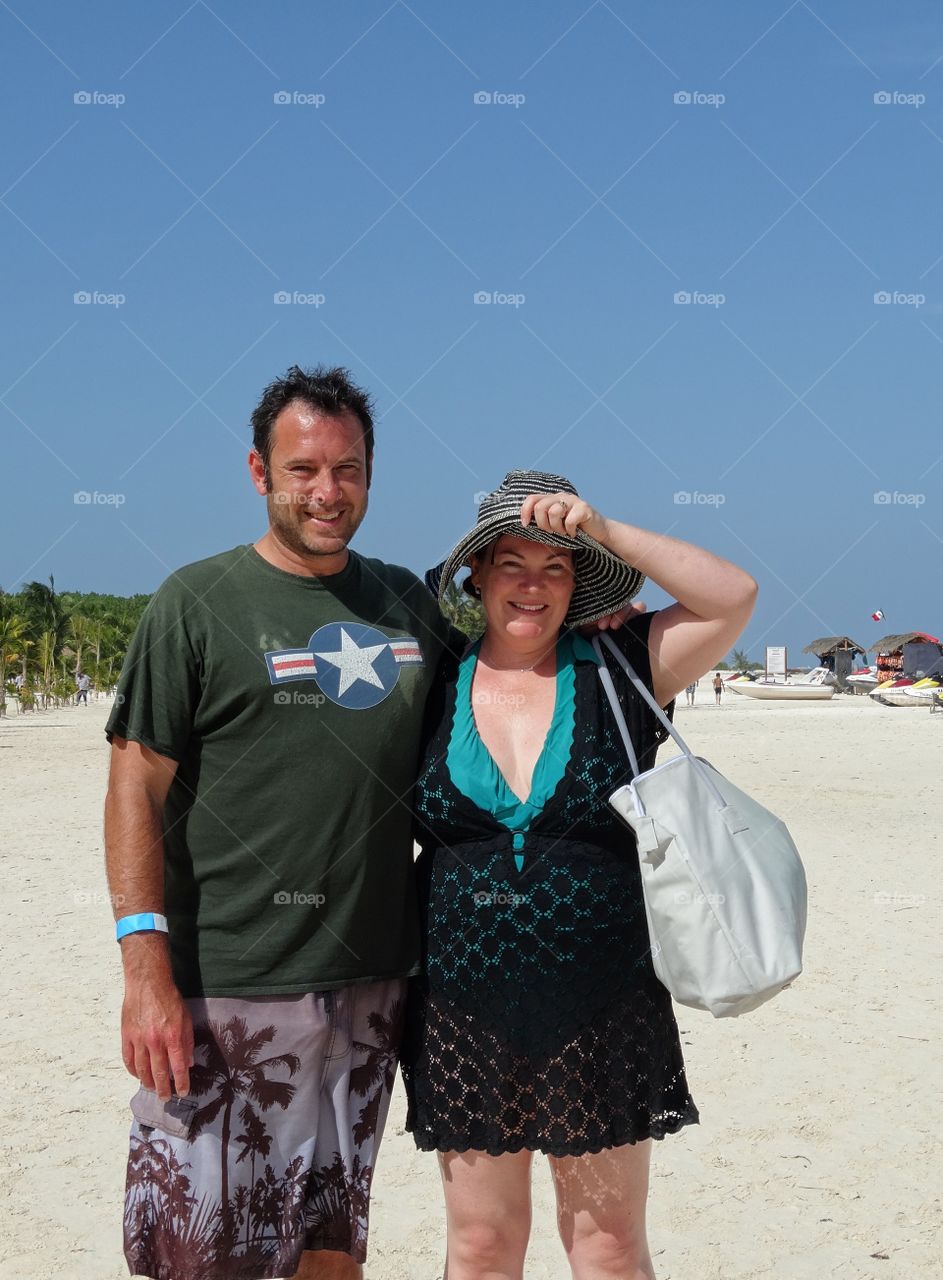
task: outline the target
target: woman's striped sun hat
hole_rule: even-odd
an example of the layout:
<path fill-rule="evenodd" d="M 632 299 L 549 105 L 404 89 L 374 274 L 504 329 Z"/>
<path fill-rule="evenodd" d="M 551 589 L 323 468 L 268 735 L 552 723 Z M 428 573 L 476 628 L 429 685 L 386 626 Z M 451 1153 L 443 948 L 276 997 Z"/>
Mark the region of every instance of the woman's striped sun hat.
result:
<path fill-rule="evenodd" d="M 468 565 L 472 555 L 480 552 L 504 533 L 574 551 L 575 588 L 565 620 L 566 626 L 577 626 L 594 621 L 627 605 L 642 587 L 646 576 L 580 530 L 574 538 L 538 529 L 534 524 L 524 527 L 520 521 L 520 509 L 525 498 L 532 494 L 566 493 L 578 497 L 575 487 L 565 477 L 531 470 L 513 470 L 507 474 L 496 490 L 484 497 L 479 506 L 477 524 L 456 545 L 443 562 L 425 574 L 427 587 L 441 600 L 448 585 L 462 567 Z M 473 595 L 467 578 L 462 587 Z"/>

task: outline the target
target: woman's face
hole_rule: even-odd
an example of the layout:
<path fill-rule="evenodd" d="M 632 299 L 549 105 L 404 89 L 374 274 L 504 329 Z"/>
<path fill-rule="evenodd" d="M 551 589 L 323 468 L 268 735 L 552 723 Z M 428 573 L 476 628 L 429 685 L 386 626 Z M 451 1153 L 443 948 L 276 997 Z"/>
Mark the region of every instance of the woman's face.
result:
<path fill-rule="evenodd" d="M 502 536 L 472 560 L 471 580 L 479 589 L 489 628 L 507 638 L 530 642 L 544 638 L 555 638 L 565 618 L 575 586 L 573 552 L 508 534 Z"/>

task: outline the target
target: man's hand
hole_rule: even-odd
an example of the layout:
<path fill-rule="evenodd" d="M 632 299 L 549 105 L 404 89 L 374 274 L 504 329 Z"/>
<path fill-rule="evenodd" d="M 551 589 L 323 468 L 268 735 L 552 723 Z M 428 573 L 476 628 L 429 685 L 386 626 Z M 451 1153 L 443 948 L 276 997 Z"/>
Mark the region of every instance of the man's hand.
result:
<path fill-rule="evenodd" d="M 125 996 L 122 1011 L 122 1056 L 127 1070 L 147 1088 L 155 1090 L 162 1101 L 168 1101 L 174 1091 L 181 1096 L 189 1093 L 189 1069 L 193 1064 L 194 1036 L 191 1016 L 174 982 L 163 941 L 151 933 L 127 936 L 122 942 L 125 964 Z"/>
<path fill-rule="evenodd" d="M 164 910 L 163 843 L 162 815 L 167 795 L 178 766 L 176 760 L 157 754 L 135 742 L 117 736 L 113 739 L 108 792 L 105 809 L 105 838 L 108 881 L 117 915 Z M 125 935 L 120 944 L 125 980 L 125 996 L 122 1014 L 122 1057 L 128 1071 L 167 1102 L 171 1095 L 171 1076 L 178 1095 L 189 1093 L 189 1069 L 193 1061 L 193 1023 L 173 980 L 167 934 L 145 931 Z"/>
<path fill-rule="evenodd" d="M 579 628 L 581 634 L 591 637 L 600 632 L 610 629 L 614 630 L 622 626 L 629 618 L 643 614 L 647 611 L 647 605 L 641 601 L 636 603 L 632 603 L 613 613 L 604 616 Z"/>

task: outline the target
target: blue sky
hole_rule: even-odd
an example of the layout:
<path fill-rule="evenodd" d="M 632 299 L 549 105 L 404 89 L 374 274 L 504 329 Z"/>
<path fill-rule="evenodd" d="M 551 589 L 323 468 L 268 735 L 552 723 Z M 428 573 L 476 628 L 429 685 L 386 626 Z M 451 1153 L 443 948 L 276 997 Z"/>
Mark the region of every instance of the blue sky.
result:
<path fill-rule="evenodd" d="M 703 545 L 747 567 L 761 582 L 760 604 L 742 642 L 760 660 L 766 644 L 788 644 L 792 662 L 812 637 L 843 632 L 868 645 L 886 630 L 943 628 L 937 581 L 943 546 L 943 18 L 936 4 L 822 3 L 576 3 L 444 5 L 422 0 L 363 0 L 355 5 L 170 3 L 73 5 L 15 0 L 0 7 L 5 135 L 0 211 L 6 340 L 0 353 L 0 425 L 4 478 L 0 585 L 54 575 L 58 587 L 128 593 L 153 590 L 172 568 L 261 535 L 265 508 L 247 479 L 248 417 L 263 385 L 292 363 L 342 362 L 376 395 L 379 419 L 372 505 L 355 547 L 422 571 L 474 522 L 475 496 L 519 465 L 565 473 L 605 513 Z M 668 598 L 649 583 L 642 596 L 654 608 Z"/>

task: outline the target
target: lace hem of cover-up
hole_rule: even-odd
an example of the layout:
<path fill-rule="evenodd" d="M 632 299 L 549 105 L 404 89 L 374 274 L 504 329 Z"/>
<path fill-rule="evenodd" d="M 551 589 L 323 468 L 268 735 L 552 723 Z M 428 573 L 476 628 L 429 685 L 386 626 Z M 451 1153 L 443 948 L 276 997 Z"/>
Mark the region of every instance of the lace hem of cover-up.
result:
<path fill-rule="evenodd" d="M 658 1140 L 700 1120 L 687 1086 L 672 1010 L 644 991 L 637 991 L 631 1002 L 618 1001 L 554 1053 L 536 1055 L 513 1050 L 501 1034 L 483 1027 L 480 1020 L 439 997 L 414 1001 L 408 1039 L 419 1036 L 422 1046 L 417 1055 L 406 1052 L 403 1070 L 409 1104 L 406 1127 L 420 1149 L 446 1151 L 481 1150 L 492 1156 L 528 1149 L 559 1157 L 583 1155 L 650 1138 Z"/>

